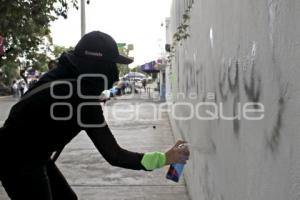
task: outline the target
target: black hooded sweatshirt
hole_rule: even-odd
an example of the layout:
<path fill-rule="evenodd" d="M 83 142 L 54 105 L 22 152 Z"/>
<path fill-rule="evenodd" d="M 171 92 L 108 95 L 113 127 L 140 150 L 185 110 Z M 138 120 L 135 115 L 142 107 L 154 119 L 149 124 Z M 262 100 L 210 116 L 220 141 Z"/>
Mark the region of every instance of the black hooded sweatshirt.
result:
<path fill-rule="evenodd" d="M 106 62 L 77 67 L 70 63 L 66 55 L 64 53 L 59 59 L 58 67 L 45 74 L 12 108 L 8 118 L 2 128 L 0 128 L 0 158 L 3 162 L 0 165 L 7 165 L 25 162 L 47 162 L 55 151 L 59 151 L 75 137 L 80 131 L 85 130 L 103 157 L 112 165 L 136 170 L 145 169 L 141 163 L 143 155 L 142 153 L 131 152 L 121 148 L 116 141 L 109 128 L 105 123 L 101 106 L 97 98 L 87 98 L 79 95 L 78 86 L 78 77 L 83 74 L 101 74 L 107 77 L 107 87 L 110 87 L 114 82 L 118 80 L 118 71 L 115 63 Z M 89 97 L 99 95 L 105 89 L 103 80 L 99 78 L 87 77 L 81 79 L 80 87 L 80 93 Z M 54 82 L 56 81 L 65 81 L 63 82 Z"/>

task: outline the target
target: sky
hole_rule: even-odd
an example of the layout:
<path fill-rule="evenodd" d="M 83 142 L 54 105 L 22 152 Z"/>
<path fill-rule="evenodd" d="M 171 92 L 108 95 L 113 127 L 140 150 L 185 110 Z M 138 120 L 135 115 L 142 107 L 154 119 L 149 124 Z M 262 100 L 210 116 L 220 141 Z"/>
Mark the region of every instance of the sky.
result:
<path fill-rule="evenodd" d="M 107 33 L 113 37 L 118 43 L 134 44 L 134 49 L 129 55 L 134 57 L 134 62 L 130 66 L 132 67 L 146 63 L 158 59 L 164 47 L 165 41 L 165 20 L 170 14 L 170 8 L 172 0 L 90 0 L 90 4 L 86 6 L 86 32 L 97 30 Z M 68 19 L 59 18 L 51 24 L 51 30 L 54 44 L 68 47 L 71 46 L 75 46 L 79 39 L 81 34 L 80 27 L 80 10 L 76 10 L 75 8 L 71 8 L 68 15 Z"/>

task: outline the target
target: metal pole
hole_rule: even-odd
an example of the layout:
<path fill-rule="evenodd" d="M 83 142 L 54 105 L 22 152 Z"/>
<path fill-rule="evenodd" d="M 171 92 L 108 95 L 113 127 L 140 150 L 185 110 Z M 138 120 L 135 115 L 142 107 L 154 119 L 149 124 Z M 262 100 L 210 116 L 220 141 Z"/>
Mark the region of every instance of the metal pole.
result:
<path fill-rule="evenodd" d="M 81 38 L 86 32 L 86 23 L 85 8 L 85 0 L 81 0 Z"/>

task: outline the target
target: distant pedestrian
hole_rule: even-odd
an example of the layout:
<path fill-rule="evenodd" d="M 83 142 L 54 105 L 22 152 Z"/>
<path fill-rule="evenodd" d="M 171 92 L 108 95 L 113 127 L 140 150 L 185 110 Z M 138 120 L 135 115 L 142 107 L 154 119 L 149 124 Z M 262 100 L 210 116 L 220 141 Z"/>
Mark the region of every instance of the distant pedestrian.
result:
<path fill-rule="evenodd" d="M 144 79 L 142 81 L 142 88 L 143 86 L 145 93 L 146 91 L 146 89 L 147 81 L 148 80 Z"/>
<path fill-rule="evenodd" d="M 128 80 L 126 78 L 124 81 L 124 85 L 125 89 L 124 90 L 125 94 L 131 93 L 130 85 Z"/>
<path fill-rule="evenodd" d="M 178 141 L 168 152 L 151 152 L 141 153 L 129 151 L 120 147 L 104 119 L 102 108 L 99 102 L 99 96 L 106 87 L 111 88 L 114 82 L 118 81 L 118 69 L 116 63 L 128 64 L 133 61 L 119 54 L 117 45 L 111 36 L 98 31 L 94 31 L 83 36 L 76 46 L 74 51 L 68 52 L 61 55 L 58 61 L 58 66 L 45 74 L 12 108 L 9 116 L 0 130 L 0 179 L 4 188 L 12 200 L 76 200 L 77 197 L 58 168 L 54 163 L 55 159 L 51 159 L 51 155 L 56 152 L 55 158 L 59 157 L 59 152 L 80 132 L 84 130 L 95 146 L 105 159 L 112 165 L 135 170 L 145 170 L 150 171 L 174 163 L 185 163 L 189 156 L 189 149 L 179 148 L 183 141 Z M 28 126 L 34 121 L 35 126 Z M 146 141 L 135 141 L 137 143 Z M 98 197 L 104 199 L 106 197 Z"/>
<path fill-rule="evenodd" d="M 23 96 L 25 91 L 24 92 L 25 88 L 25 81 L 23 80 L 19 80 L 18 83 L 18 88 L 19 96 L 22 97 Z"/>
<path fill-rule="evenodd" d="M 18 97 L 18 85 L 16 80 L 13 80 L 11 87 L 11 92 L 14 98 Z"/>

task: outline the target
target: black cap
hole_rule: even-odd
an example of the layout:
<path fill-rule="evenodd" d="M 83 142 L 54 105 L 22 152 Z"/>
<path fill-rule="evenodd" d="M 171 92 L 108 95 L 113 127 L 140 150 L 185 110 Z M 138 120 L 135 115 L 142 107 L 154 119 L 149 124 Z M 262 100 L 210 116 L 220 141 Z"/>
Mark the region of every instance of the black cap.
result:
<path fill-rule="evenodd" d="M 88 62 L 92 62 L 94 63 L 98 61 L 108 61 L 116 63 L 125 64 L 129 64 L 133 62 L 133 60 L 124 56 L 120 55 L 117 45 L 114 39 L 109 35 L 105 33 L 98 31 L 92 31 L 92 32 L 85 34 L 80 40 L 77 44 L 74 50 L 75 51 L 68 52 L 67 56 L 70 61 L 76 66 L 84 60 Z"/>

